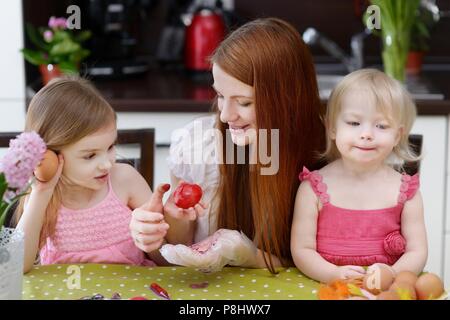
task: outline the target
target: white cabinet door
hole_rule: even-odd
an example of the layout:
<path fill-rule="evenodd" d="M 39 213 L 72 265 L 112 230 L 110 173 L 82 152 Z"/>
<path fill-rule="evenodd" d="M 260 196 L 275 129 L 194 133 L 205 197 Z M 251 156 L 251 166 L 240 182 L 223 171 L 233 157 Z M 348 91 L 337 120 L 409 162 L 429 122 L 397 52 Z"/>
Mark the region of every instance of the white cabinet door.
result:
<path fill-rule="evenodd" d="M 15 131 L 23 131 L 25 123 L 25 102 L 20 100 L 4 100 L 0 99 L 0 132 Z"/>
<path fill-rule="evenodd" d="M 449 292 L 450 288 L 450 232 L 447 232 L 445 238 L 445 245 L 444 249 L 445 254 L 444 271 L 444 282 L 447 292 Z"/>
<path fill-rule="evenodd" d="M 449 145 L 448 144 L 447 155 L 447 168 L 446 172 L 447 184 L 447 195 L 446 200 L 447 198 L 446 209 L 446 225 L 445 229 L 446 233 L 450 233 L 450 131 L 449 129 L 447 142 Z M 448 246 L 446 247 L 447 253 L 449 256 L 450 254 L 450 247 Z M 450 125 L 450 115 L 448 119 Z M 447 265 L 448 268 L 450 268 L 450 265 Z"/>
<path fill-rule="evenodd" d="M 446 201 L 446 194 L 445 190 L 446 186 L 447 144 L 447 127 L 448 125 L 446 116 L 419 116 L 413 128 L 412 133 L 423 135 L 423 152 L 424 158 L 421 163 L 421 185 L 420 189 L 424 200 L 424 210 L 428 241 L 428 260 L 425 269 L 427 271 L 433 272 L 443 277 L 443 272 L 442 268 L 444 261 L 443 253 L 444 245 L 444 217 Z"/>
<path fill-rule="evenodd" d="M 0 54 L 0 100 L 7 99 L 25 99 L 25 86 L 24 63 L 22 54 L 19 50 L 23 48 L 22 6 L 22 1 L 15 0 L 11 1 L 1 1 L 2 8 L 0 11 L 0 38 L 2 42 Z"/>
<path fill-rule="evenodd" d="M 183 113 L 158 112 L 152 113 L 118 112 L 118 129 L 155 128 L 155 139 L 157 144 L 170 144 L 171 135 L 173 130 L 181 128 L 198 117 L 208 115 L 208 113 L 193 113 L 189 112 Z"/>

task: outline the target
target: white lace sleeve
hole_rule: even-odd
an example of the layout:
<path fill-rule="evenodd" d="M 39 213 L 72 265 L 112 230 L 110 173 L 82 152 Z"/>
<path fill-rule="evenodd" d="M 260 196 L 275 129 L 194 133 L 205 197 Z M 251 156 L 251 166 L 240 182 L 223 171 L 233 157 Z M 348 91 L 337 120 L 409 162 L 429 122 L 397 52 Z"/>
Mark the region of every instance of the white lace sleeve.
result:
<path fill-rule="evenodd" d="M 214 128 L 215 116 L 210 116 L 197 119 L 191 122 L 184 127 L 176 130 L 172 134 L 169 156 L 167 160 L 170 171 L 176 177 L 191 183 L 204 184 L 212 177 L 208 176 L 211 172 L 213 175 L 217 165 L 214 158 L 214 141 L 213 137 L 210 133 Z"/>

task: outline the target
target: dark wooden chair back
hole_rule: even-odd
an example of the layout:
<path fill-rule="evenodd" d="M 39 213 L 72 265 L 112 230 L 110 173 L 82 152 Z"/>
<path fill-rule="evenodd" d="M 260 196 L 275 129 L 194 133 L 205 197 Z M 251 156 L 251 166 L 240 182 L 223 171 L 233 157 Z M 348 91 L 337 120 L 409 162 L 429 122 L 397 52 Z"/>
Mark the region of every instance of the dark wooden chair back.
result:
<path fill-rule="evenodd" d="M 136 170 L 140 172 L 151 188 L 153 188 L 154 172 L 155 137 L 154 130 L 153 128 L 147 128 L 143 129 L 126 129 L 118 130 L 118 145 L 122 145 L 135 144 L 139 145 L 140 151 L 140 158 L 125 159 L 119 158 L 117 162 L 127 163 L 131 164 Z M 17 136 L 21 132 L 0 132 L 0 148 L 5 148 L 9 146 L 9 141 Z"/>
<path fill-rule="evenodd" d="M 412 134 L 410 135 L 409 136 L 409 143 L 412 150 L 416 155 L 421 155 L 422 151 L 423 140 L 423 136 L 421 135 L 416 134 Z M 412 175 L 417 174 L 420 170 L 420 161 L 415 161 L 417 162 L 407 162 L 403 165 L 403 169 L 407 174 Z"/>
<path fill-rule="evenodd" d="M 139 145 L 140 153 L 140 158 L 127 158 L 123 159 L 118 157 L 117 162 L 128 163 L 132 165 L 144 178 L 153 190 L 154 172 L 155 142 L 155 136 L 153 128 L 148 128 L 144 129 L 128 129 L 118 130 L 118 145 L 137 144 Z"/>

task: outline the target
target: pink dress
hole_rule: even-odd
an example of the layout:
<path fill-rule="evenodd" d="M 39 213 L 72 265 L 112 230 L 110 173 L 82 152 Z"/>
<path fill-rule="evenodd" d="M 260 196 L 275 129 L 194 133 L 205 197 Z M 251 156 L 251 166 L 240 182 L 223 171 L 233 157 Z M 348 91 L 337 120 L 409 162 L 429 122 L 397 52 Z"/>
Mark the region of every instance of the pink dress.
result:
<path fill-rule="evenodd" d="M 51 264 L 94 263 L 140 265 L 155 266 L 154 262 L 147 259 L 144 253 L 136 247 L 130 234 L 129 225 L 132 212 L 128 206 L 120 201 L 113 189 L 110 180 L 108 180 L 108 194 L 100 203 L 90 208 L 79 210 L 72 210 L 61 206 L 58 215 L 54 237 L 48 239 L 40 251 L 40 261 L 42 265 Z"/>
<path fill-rule="evenodd" d="M 353 265 L 368 266 L 378 262 L 393 265 L 405 251 L 406 242 L 401 233 L 401 216 L 404 204 L 408 200 L 414 196 L 419 187 L 419 174 L 413 176 L 402 174 L 402 181 L 396 206 L 388 208 L 369 210 L 360 210 L 340 208 L 333 205 L 327 192 L 327 187 L 318 171 L 310 171 L 304 167 L 299 176 L 301 181 L 307 180 L 323 205 L 318 215 L 316 243 L 316 250 L 324 259 L 336 265 Z"/>

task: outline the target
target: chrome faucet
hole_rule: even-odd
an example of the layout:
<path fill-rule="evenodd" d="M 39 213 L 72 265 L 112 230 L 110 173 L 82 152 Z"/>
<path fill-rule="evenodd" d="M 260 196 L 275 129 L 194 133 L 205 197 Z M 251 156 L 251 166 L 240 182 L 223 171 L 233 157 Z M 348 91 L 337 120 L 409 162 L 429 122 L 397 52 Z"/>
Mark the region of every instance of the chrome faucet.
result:
<path fill-rule="evenodd" d="M 313 45 L 318 44 L 331 55 L 339 60 L 343 63 L 349 73 L 350 72 L 360 69 L 364 66 L 363 42 L 366 37 L 371 34 L 371 31 L 367 28 L 362 32 L 355 34 L 351 39 L 351 47 L 352 55 L 348 56 L 337 44 L 313 28 L 309 28 L 304 31 L 302 36 L 303 40 L 309 45 Z"/>

